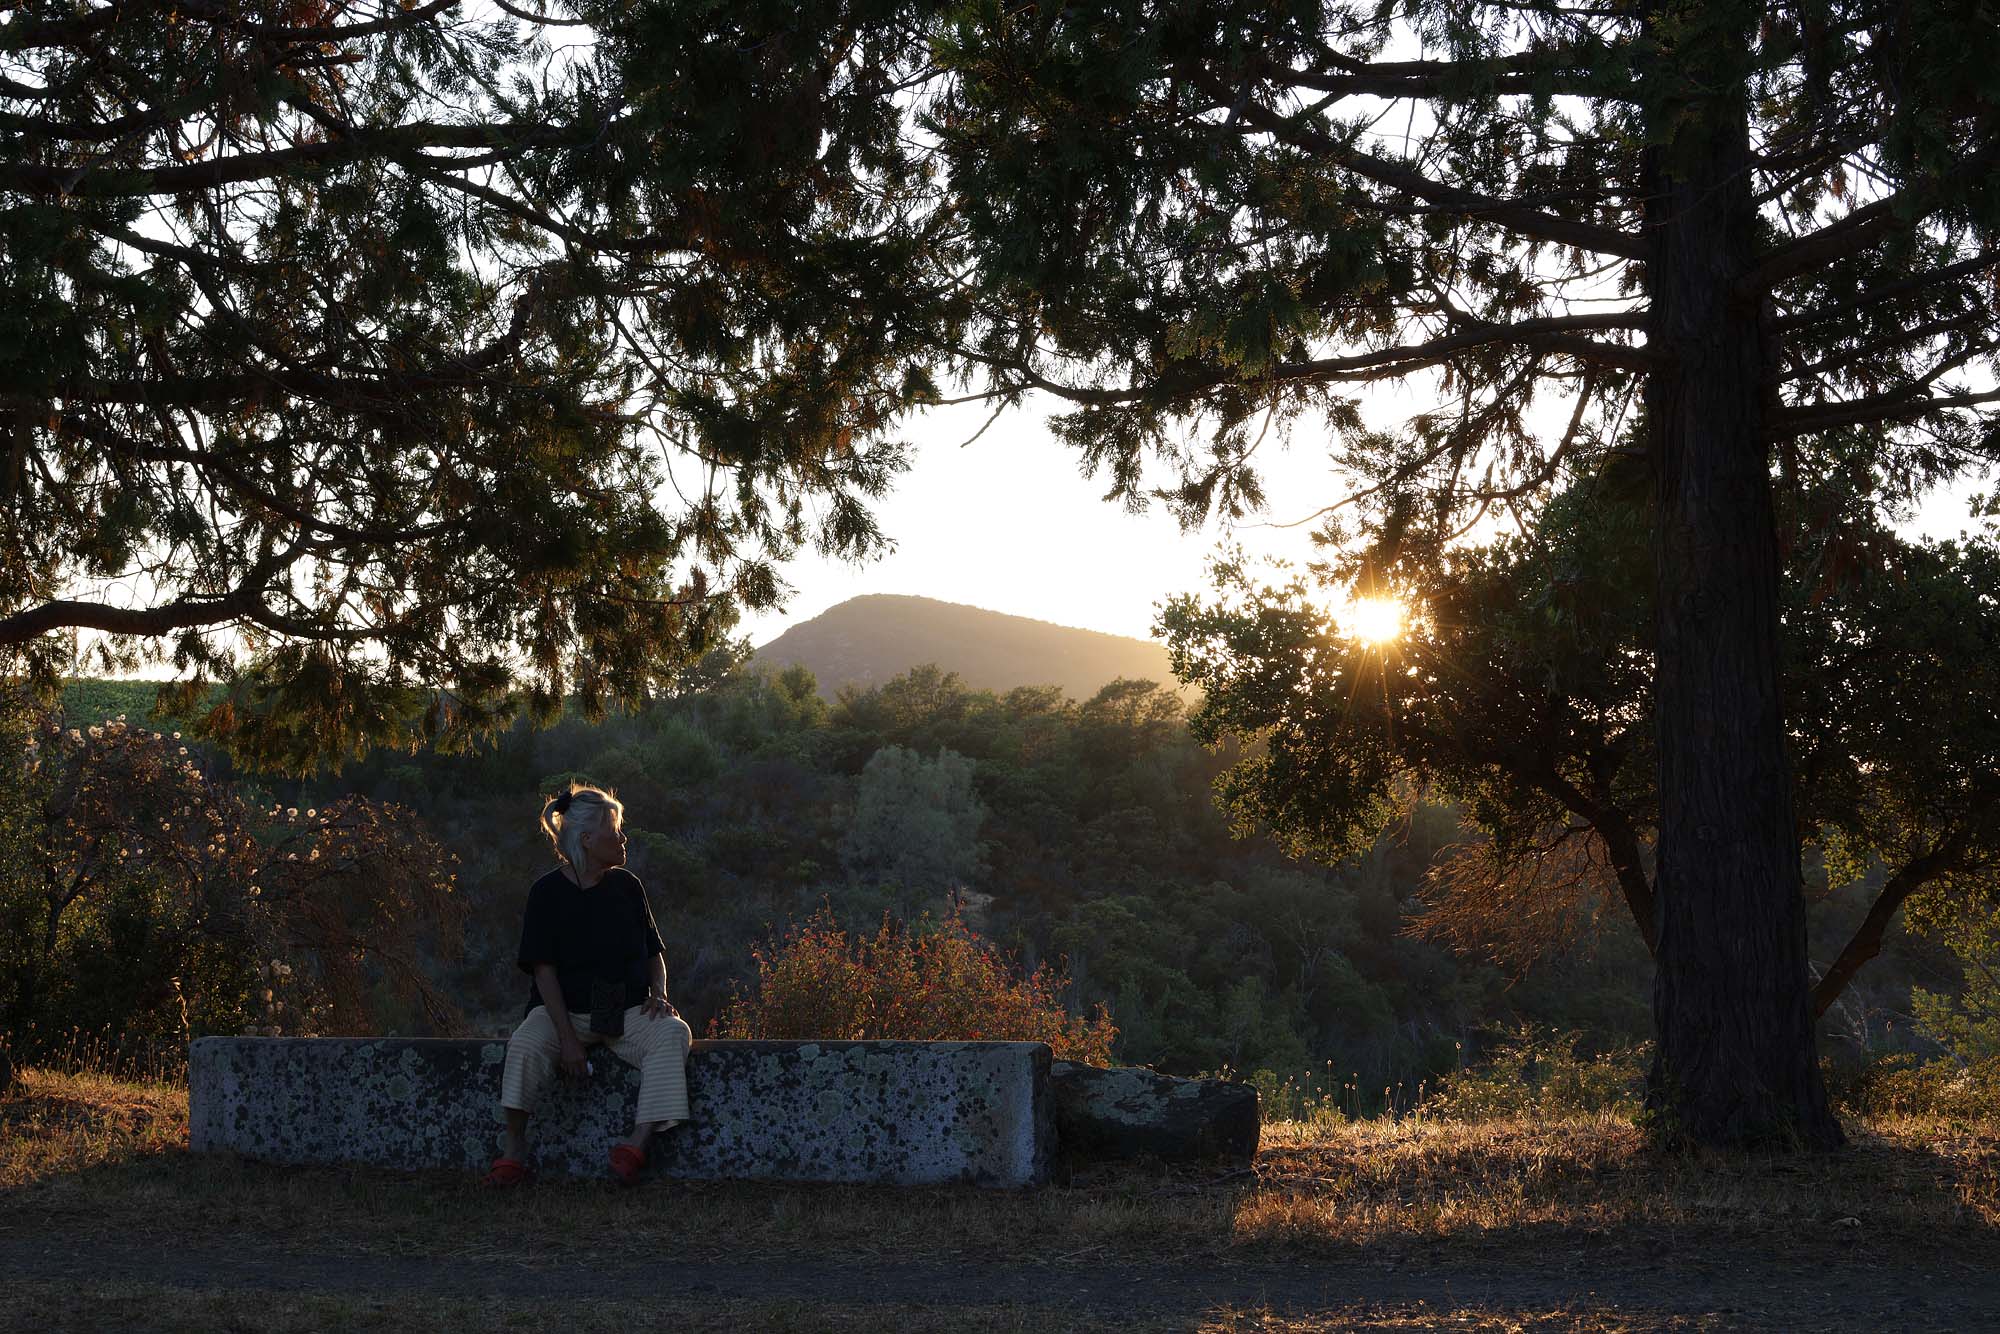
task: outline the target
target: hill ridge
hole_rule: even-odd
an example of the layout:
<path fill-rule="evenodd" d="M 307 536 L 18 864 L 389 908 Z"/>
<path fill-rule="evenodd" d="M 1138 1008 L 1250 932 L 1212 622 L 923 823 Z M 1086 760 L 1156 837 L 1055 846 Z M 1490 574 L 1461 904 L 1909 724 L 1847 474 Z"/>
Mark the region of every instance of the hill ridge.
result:
<path fill-rule="evenodd" d="M 1170 686 L 1174 681 L 1165 647 L 1150 641 L 914 594 L 870 593 L 855 596 L 791 627 L 754 651 L 753 663 L 776 669 L 798 664 L 814 672 L 821 693 L 831 698 L 842 686 L 873 687 L 927 662 L 957 675 L 969 687 L 1002 691 L 1019 686 L 1054 685 L 1085 699 L 1118 677 L 1149 679 Z"/>

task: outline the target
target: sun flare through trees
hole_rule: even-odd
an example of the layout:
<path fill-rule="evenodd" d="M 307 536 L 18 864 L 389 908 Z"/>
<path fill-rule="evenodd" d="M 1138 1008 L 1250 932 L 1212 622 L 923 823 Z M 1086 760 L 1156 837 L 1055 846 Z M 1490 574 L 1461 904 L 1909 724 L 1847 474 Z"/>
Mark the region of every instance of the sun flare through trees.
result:
<path fill-rule="evenodd" d="M 1408 617 L 1408 609 L 1405 603 L 1397 598 L 1377 596 L 1355 599 L 1338 613 L 1338 621 L 1348 635 L 1363 645 L 1379 648 L 1392 644 L 1404 634 Z"/>

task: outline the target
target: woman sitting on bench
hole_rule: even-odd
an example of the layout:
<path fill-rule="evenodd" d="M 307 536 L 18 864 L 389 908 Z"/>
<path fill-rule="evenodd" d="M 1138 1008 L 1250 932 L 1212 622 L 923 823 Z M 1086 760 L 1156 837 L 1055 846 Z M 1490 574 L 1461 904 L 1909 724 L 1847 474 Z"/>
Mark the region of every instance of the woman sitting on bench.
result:
<path fill-rule="evenodd" d="M 625 866 L 622 806 L 608 791 L 574 783 L 547 803 L 540 818 L 561 863 L 534 883 L 528 895 L 518 965 L 532 976 L 526 1016 L 508 1042 L 501 1096 L 506 1125 L 505 1148 L 484 1180 L 492 1186 L 515 1186 L 527 1177 L 527 1120 L 559 1071 L 574 1077 L 588 1076 L 587 1046 L 600 1044 L 642 1073 L 635 1125 L 627 1137 L 610 1148 L 609 1170 L 621 1183 L 637 1182 L 652 1134 L 688 1119 L 685 1065 L 692 1033 L 667 998 L 664 948 L 643 885 Z"/>

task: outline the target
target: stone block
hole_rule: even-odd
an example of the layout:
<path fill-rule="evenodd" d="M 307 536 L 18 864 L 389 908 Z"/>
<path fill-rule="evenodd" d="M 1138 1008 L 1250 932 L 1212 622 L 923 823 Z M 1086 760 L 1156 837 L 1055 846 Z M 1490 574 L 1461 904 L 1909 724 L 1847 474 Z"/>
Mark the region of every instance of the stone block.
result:
<path fill-rule="evenodd" d="M 1054 1137 L 1047 1046 L 1037 1043 L 697 1041 L 688 1062 L 691 1122 L 655 1137 L 648 1174 L 675 1178 L 1024 1187 L 1047 1180 Z M 498 1151 L 502 1123 L 497 1098 L 506 1044 L 501 1040 L 215 1038 L 194 1041 L 189 1062 L 191 1148 L 286 1163 L 353 1163 L 401 1169 L 483 1170 Z M 530 1124 L 536 1166 L 543 1173 L 601 1177 L 609 1144 L 628 1130 L 636 1108 L 639 1073 L 599 1049 L 588 1080 L 560 1079 Z"/>
<path fill-rule="evenodd" d="M 1070 1062 L 1054 1062 L 1051 1075 L 1058 1140 L 1066 1157 L 1105 1160 L 1147 1156 L 1169 1161 L 1213 1159 L 1251 1160 L 1261 1139 L 1258 1092 L 1250 1085 L 1167 1076 L 1143 1067 L 1105 1068 Z"/>

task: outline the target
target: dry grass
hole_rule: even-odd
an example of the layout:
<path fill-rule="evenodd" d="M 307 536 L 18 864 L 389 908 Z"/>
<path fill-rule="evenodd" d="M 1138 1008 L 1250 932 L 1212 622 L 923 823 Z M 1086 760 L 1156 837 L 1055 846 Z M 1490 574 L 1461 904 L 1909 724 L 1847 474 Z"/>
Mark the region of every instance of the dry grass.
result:
<path fill-rule="evenodd" d="M 184 1087 L 157 1083 L 130 1083 L 91 1073 L 66 1074 L 32 1069 L 20 1072 L 13 1090 L 0 1098 L 0 1189 L 22 1186 L 64 1174 L 128 1163 L 187 1146 L 187 1094 Z"/>
<path fill-rule="evenodd" d="M 1466 1124 L 1415 1121 L 1269 1126 L 1253 1171 L 1096 1168 L 1065 1185 L 1031 1192 L 666 1183 L 629 1193 L 592 1182 L 548 1182 L 505 1195 L 482 1191 L 462 1174 L 278 1168 L 186 1153 L 185 1093 L 170 1087 L 28 1071 L 0 1105 L 0 1234 L 90 1238 L 151 1233 L 169 1216 L 191 1245 L 254 1234 L 276 1249 L 536 1262 L 605 1247 L 721 1258 L 811 1252 L 860 1260 L 1030 1260 L 1059 1266 L 1138 1257 L 1155 1262 L 1366 1253 L 1371 1262 L 1416 1249 L 1433 1259 L 1512 1246 L 1531 1254 L 1557 1233 L 1575 1241 L 1642 1244 L 1665 1235 L 1828 1253 L 1863 1240 L 2000 1255 L 2000 1126 L 1901 1119 L 1853 1127 L 1854 1147 L 1824 1158 L 1658 1154 L 1631 1125 L 1614 1119 Z"/>
<path fill-rule="evenodd" d="M 1257 1190 L 1247 1193 L 1235 1218 L 1238 1241 L 1367 1247 L 1399 1241 L 1473 1239 L 1563 1231 L 1589 1237 L 1652 1228 L 1805 1239 L 1816 1245 L 1858 1230 L 1979 1243 L 2000 1238 L 2000 1126 L 1909 1118 L 1881 1119 L 1850 1126 L 1852 1146 L 1838 1155 L 1798 1156 L 1657 1152 L 1631 1122 L 1609 1116 L 1556 1122 L 1505 1120 L 1479 1123 L 1363 1121 L 1330 1129 L 1283 1124 L 1268 1129 L 1257 1165 Z"/>

